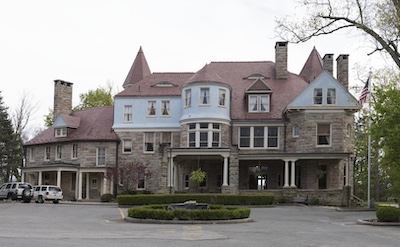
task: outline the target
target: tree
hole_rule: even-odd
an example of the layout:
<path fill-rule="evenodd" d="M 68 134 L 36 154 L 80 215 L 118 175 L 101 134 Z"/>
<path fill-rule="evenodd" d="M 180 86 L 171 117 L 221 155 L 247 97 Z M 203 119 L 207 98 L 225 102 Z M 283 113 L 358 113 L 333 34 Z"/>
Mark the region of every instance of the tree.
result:
<path fill-rule="evenodd" d="M 16 134 L 20 136 L 22 140 L 27 140 L 28 138 L 26 131 L 26 128 L 31 118 L 37 110 L 38 108 L 38 103 L 34 103 L 28 93 L 24 92 L 24 93 L 21 98 L 17 107 L 13 112 L 12 110 L 11 117 L 12 121 Z"/>
<path fill-rule="evenodd" d="M 314 37 L 331 34 L 343 30 L 355 29 L 369 38 L 375 47 L 369 54 L 379 51 L 384 51 L 389 55 L 400 69 L 400 54 L 398 50 L 398 46 L 400 37 L 400 0 L 379 0 L 375 1 L 365 0 L 304 0 L 303 3 L 306 8 L 306 12 L 302 20 L 289 20 L 288 18 L 278 19 L 276 22 L 276 33 L 284 40 L 295 43 L 305 42 Z"/>
<path fill-rule="evenodd" d="M 113 106 L 113 95 L 112 90 L 113 92 L 112 84 L 108 83 L 106 87 L 101 87 L 95 90 L 90 90 L 86 93 L 84 94 L 80 94 L 80 104 L 74 108 L 74 111 L 79 110 L 104 106 Z"/>
<path fill-rule="evenodd" d="M 0 91 L 0 179 L 4 182 L 9 181 L 14 175 L 18 180 L 19 176 L 18 168 L 21 166 L 23 157 L 22 141 L 19 135 L 16 133 L 14 131 L 11 120 L 7 112 L 7 108 L 4 104 L 3 99 Z"/>

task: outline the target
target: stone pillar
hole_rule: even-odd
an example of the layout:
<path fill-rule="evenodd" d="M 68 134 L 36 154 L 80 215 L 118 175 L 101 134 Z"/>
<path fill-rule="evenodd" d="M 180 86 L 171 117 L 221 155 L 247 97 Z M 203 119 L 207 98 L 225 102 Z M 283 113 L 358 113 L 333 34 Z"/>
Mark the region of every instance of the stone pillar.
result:
<path fill-rule="evenodd" d="M 57 186 L 60 187 L 61 187 L 61 170 L 57 170 Z"/>
<path fill-rule="evenodd" d="M 291 163 L 291 180 L 290 187 L 294 188 L 298 188 L 297 187 L 295 183 L 295 160 L 292 160 Z"/>
<path fill-rule="evenodd" d="M 286 188 L 289 187 L 289 166 L 288 162 L 289 162 L 288 160 L 284 160 L 285 163 L 284 174 L 285 172 L 284 177 L 284 186 L 282 187 Z"/>
<path fill-rule="evenodd" d="M 82 184 L 83 186 L 82 179 L 82 173 L 80 170 L 78 173 L 78 188 L 77 186 L 78 192 L 78 196 L 77 200 L 82 200 Z"/>
<path fill-rule="evenodd" d="M 228 157 L 222 157 L 224 158 L 223 171 L 223 182 L 222 186 L 228 186 Z"/>
<path fill-rule="evenodd" d="M 39 171 L 38 174 L 38 185 L 42 185 L 42 171 Z"/>

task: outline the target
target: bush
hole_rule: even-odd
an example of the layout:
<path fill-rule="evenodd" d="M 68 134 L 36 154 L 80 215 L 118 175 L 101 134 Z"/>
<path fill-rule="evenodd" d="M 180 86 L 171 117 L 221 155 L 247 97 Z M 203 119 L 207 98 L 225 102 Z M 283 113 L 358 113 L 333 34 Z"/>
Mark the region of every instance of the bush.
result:
<path fill-rule="evenodd" d="M 143 195 L 136 194 L 136 195 L 117 195 L 117 201 L 119 205 L 143 205 L 162 204 L 181 203 L 187 201 L 196 201 L 200 203 L 216 204 L 229 205 L 268 205 L 273 204 L 274 200 L 274 195 L 270 194 L 252 195 L 237 195 L 215 194 L 173 194 L 163 195 L 159 194 Z"/>
<path fill-rule="evenodd" d="M 102 194 L 100 198 L 101 202 L 109 202 L 113 201 L 114 197 L 112 194 Z"/>
<path fill-rule="evenodd" d="M 377 211 L 376 214 L 378 221 L 383 222 L 400 222 L 400 209 L 395 207 L 385 206 L 380 206 Z"/>
<path fill-rule="evenodd" d="M 207 210 L 189 210 L 183 209 L 167 210 L 167 205 L 151 205 L 147 206 L 143 206 L 128 209 L 128 217 L 143 219 L 168 220 L 176 219 L 179 220 L 219 220 L 242 219 L 250 217 L 250 209 L 236 206 L 228 206 L 226 207 L 222 205 L 213 205 Z"/>

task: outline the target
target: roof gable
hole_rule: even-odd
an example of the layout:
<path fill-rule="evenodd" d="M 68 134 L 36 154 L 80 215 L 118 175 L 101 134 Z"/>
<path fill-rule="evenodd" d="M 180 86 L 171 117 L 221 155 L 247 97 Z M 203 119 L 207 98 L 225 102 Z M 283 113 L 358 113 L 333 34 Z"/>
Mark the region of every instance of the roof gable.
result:
<path fill-rule="evenodd" d="M 339 82 L 327 71 L 323 71 L 312 83 L 291 102 L 287 106 L 286 110 L 318 109 L 352 109 L 357 110 L 361 107 L 357 103 L 356 98 L 346 90 L 344 86 Z M 323 99 L 322 104 L 314 105 L 314 93 L 315 89 L 322 89 L 323 95 Z M 335 104 L 327 104 L 326 98 L 328 89 L 335 89 L 336 97 Z"/>
<path fill-rule="evenodd" d="M 78 128 L 80 124 L 81 118 L 63 114 L 61 114 L 56 120 L 53 125 L 54 128 L 66 128 L 64 127 L 70 128 L 74 128 L 74 129 Z"/>
<path fill-rule="evenodd" d="M 267 93 L 272 92 L 272 90 L 270 86 L 261 78 L 257 78 L 246 90 L 246 93 Z"/>

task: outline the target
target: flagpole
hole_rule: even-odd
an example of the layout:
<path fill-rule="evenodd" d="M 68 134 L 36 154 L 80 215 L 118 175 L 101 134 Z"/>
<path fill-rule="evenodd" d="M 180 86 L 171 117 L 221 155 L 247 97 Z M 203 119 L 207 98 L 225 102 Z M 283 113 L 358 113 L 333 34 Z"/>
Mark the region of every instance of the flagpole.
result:
<path fill-rule="evenodd" d="M 370 196 L 371 190 L 371 101 L 371 83 L 372 85 L 371 76 L 371 72 L 370 72 L 368 80 L 369 80 L 368 87 L 369 94 L 368 97 L 369 97 L 368 102 L 369 109 L 368 112 L 369 115 L 368 120 L 368 157 L 367 155 L 368 163 L 368 194 L 367 198 L 368 202 L 368 208 L 371 208 L 371 194 Z"/>

